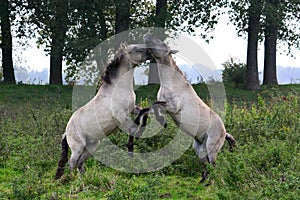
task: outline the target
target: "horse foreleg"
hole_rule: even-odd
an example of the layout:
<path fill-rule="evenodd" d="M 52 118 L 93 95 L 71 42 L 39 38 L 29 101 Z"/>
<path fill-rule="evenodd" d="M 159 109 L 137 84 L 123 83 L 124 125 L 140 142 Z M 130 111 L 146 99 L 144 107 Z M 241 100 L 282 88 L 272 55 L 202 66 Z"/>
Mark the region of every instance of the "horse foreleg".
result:
<path fill-rule="evenodd" d="M 126 145 L 128 149 L 128 155 L 131 157 L 133 157 L 134 141 L 134 136 L 137 139 L 141 136 L 145 129 L 145 128 L 147 121 L 148 115 L 150 108 L 147 108 L 141 109 L 137 107 L 134 109 L 137 110 L 138 108 L 138 116 L 135 118 L 134 123 L 138 126 L 140 126 L 136 134 L 134 135 L 130 134 L 129 136 L 127 145 Z"/>
<path fill-rule="evenodd" d="M 141 137 L 146 128 L 148 116 L 150 109 L 151 108 L 145 108 L 141 110 L 140 111 L 140 112 L 136 119 L 134 121 L 139 127 L 139 128 L 136 134 L 135 133 L 135 138 L 138 139 Z"/>
<path fill-rule="evenodd" d="M 133 148 L 134 144 L 133 146 L 134 136 L 130 135 L 129 134 L 128 142 L 126 146 L 127 146 L 128 150 L 128 156 L 133 157 L 133 152 L 134 146 Z"/>
<path fill-rule="evenodd" d="M 128 153 L 133 151 L 133 141 L 136 131 L 137 133 L 139 121 L 138 119 L 136 122 L 132 121 L 132 119 L 128 116 L 127 116 L 125 112 L 119 112 L 118 115 L 115 116 L 115 118 L 118 122 L 119 123 L 119 127 L 123 130 L 129 133 L 129 137 L 127 146 L 128 148 Z M 129 153 L 131 154 L 133 153 Z"/>
<path fill-rule="evenodd" d="M 153 104 L 152 108 L 154 111 L 155 117 L 158 122 L 165 128 L 167 127 L 166 114 L 166 102 L 164 101 L 157 101 Z"/>

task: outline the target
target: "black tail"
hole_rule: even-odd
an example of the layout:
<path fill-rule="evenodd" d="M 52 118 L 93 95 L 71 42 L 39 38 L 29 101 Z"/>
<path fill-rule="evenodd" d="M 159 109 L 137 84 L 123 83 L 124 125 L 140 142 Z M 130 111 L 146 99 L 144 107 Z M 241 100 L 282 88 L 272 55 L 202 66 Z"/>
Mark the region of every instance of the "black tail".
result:
<path fill-rule="evenodd" d="M 57 171 L 55 177 L 55 179 L 59 179 L 63 174 L 64 173 L 65 165 L 68 161 L 68 145 L 65 133 L 61 142 L 61 148 L 62 152 L 61 153 L 61 157 L 58 163 L 58 166 Z"/>
<path fill-rule="evenodd" d="M 233 148 L 236 147 L 236 141 L 233 136 L 228 133 L 226 133 L 226 137 L 225 138 L 228 142 L 230 147 L 229 150 L 232 151 L 233 151 Z"/>

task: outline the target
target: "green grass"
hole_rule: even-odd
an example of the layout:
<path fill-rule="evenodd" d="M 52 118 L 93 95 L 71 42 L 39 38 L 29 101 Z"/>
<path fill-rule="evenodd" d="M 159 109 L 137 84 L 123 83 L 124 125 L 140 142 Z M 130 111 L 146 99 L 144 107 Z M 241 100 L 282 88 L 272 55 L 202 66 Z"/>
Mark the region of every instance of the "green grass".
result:
<path fill-rule="evenodd" d="M 53 180 L 60 153 L 60 142 L 61 136 L 72 113 L 72 88 L 65 86 L 0 85 L 0 199 L 299 199 L 300 193 L 300 85 L 287 85 L 268 88 L 263 87 L 259 92 L 252 92 L 239 89 L 226 87 L 227 104 L 226 109 L 226 129 L 237 139 L 239 148 L 232 153 L 227 151 L 229 145 L 225 144 L 218 157 L 216 167 L 210 167 L 210 175 L 211 185 L 207 187 L 199 183 L 202 170 L 194 152 L 191 148 L 171 165 L 155 172 L 136 174 L 125 173 L 108 167 L 93 158 L 89 159 L 86 164 L 86 173 L 82 176 L 76 173 L 68 176 L 68 170 L 62 180 Z M 135 148 L 135 152 L 152 151 L 163 146 L 174 137 L 174 124 L 169 120 L 169 127 L 159 135 L 153 137 L 137 140 Z M 154 101 L 159 85 L 138 87 L 136 91 L 137 95 L 137 102 L 145 104 L 146 97 L 150 102 Z M 126 150 L 127 135 L 119 132 L 109 138 L 119 147 Z M 204 101 L 209 102 L 209 95 L 206 85 L 194 85 L 195 90 Z"/>

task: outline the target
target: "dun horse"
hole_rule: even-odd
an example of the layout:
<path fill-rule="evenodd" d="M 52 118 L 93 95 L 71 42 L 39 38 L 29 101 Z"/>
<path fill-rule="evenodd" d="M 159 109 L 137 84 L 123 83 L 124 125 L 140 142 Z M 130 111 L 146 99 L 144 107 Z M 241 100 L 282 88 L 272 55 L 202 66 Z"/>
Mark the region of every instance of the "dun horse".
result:
<path fill-rule="evenodd" d="M 84 106 L 78 109 L 71 117 L 67 125 L 65 133 L 63 134 L 61 143 L 62 147 L 61 159 L 59 161 L 55 179 L 58 179 L 63 175 L 65 166 L 68 160 L 68 145 L 71 150 L 71 156 L 69 162 L 71 171 L 72 170 L 77 167 L 80 172 L 84 173 L 84 163 L 96 150 L 101 140 L 105 137 L 111 134 L 118 128 L 120 128 L 132 135 L 137 131 L 138 125 L 131 120 L 130 115 L 135 109 L 135 94 L 133 88 L 133 68 L 137 65 L 149 59 L 149 52 L 145 47 L 145 45 L 138 44 L 125 46 L 123 43 L 112 61 L 107 67 L 102 77 L 103 82 L 98 91 L 95 97 Z"/>
<path fill-rule="evenodd" d="M 193 137 L 194 139 L 193 147 L 204 168 L 201 181 L 199 182 L 204 182 L 207 178 L 208 172 L 206 164 L 207 162 L 214 165 L 217 157 L 217 154 L 223 145 L 225 139 L 228 141 L 231 149 L 235 146 L 235 140 L 230 134 L 226 133 L 224 125 L 220 117 L 200 99 L 192 87 L 176 64 L 171 55 L 172 54 L 178 52 L 172 50 L 164 43 L 150 34 L 144 35 L 144 40 L 152 55 L 158 64 L 158 70 L 161 84 L 157 96 L 157 101 L 166 103 L 160 105 L 158 110 L 162 113 L 168 113 L 180 129 L 187 134 Z M 164 124 L 166 122 L 160 119 L 160 123 Z M 161 112 L 164 107 L 164 112 Z"/>

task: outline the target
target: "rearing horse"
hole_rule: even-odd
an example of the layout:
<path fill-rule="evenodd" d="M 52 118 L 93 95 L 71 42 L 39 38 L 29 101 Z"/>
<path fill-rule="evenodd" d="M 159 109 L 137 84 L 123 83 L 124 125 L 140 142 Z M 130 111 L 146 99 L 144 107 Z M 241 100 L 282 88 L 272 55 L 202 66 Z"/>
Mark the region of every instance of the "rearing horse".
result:
<path fill-rule="evenodd" d="M 71 117 L 68 123 L 64 134 L 63 134 L 61 143 L 62 147 L 61 159 L 59 160 L 58 167 L 56 174 L 56 179 L 60 178 L 63 174 L 65 166 L 68 160 L 68 145 L 71 150 L 71 156 L 69 162 L 71 171 L 72 170 L 77 167 L 82 174 L 84 171 L 84 163 L 96 150 L 101 140 L 105 137 L 113 133 L 119 128 L 120 128 L 132 135 L 137 131 L 138 125 L 131 120 L 130 115 L 135 109 L 135 94 L 133 88 L 133 68 L 137 65 L 149 59 L 149 52 L 143 44 L 124 45 L 123 43 L 112 61 L 107 67 L 102 77 L 102 83 L 95 97 L 92 99 L 85 105 L 77 110 Z"/>
<path fill-rule="evenodd" d="M 226 138 L 228 140 L 231 150 L 235 143 L 234 138 L 226 132 L 224 125 L 220 117 L 208 106 L 200 99 L 189 82 L 187 80 L 176 64 L 171 55 L 172 54 L 178 52 L 172 50 L 164 43 L 150 34 L 143 35 L 146 46 L 150 49 L 151 54 L 158 64 L 158 69 L 160 80 L 160 88 L 157 95 L 157 100 L 160 102 L 165 102 L 164 107 L 165 111 L 171 116 L 173 120 L 182 131 L 194 138 L 193 147 L 204 168 L 201 181 L 199 182 L 204 182 L 207 178 L 208 171 L 207 170 L 206 163 L 215 164 L 218 152 L 221 148 Z M 162 107 L 161 105 L 159 111 Z"/>

